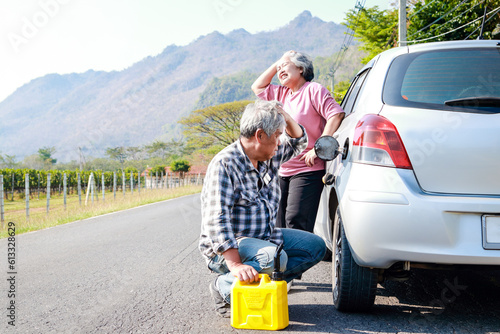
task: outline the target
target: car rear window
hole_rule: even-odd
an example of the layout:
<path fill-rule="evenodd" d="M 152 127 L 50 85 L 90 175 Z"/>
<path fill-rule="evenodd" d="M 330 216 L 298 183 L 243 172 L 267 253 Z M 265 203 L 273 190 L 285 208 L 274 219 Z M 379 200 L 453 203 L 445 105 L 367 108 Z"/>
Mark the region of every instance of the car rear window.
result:
<path fill-rule="evenodd" d="M 434 108 L 446 110 L 467 109 L 481 110 L 485 112 L 500 112 L 500 106 L 495 99 L 500 99 L 500 49 L 478 49 L 442 50 L 402 55 L 396 58 L 391 65 L 387 77 L 384 89 L 384 102 L 391 105 L 421 108 Z M 461 105 L 457 105 L 457 101 L 464 101 Z M 483 103 L 486 99 L 490 103 Z"/>

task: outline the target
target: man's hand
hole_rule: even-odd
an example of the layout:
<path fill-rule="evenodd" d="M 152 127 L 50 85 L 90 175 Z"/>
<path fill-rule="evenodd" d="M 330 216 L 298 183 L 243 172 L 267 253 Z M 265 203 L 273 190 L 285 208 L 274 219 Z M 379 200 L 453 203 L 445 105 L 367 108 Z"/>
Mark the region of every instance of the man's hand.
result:
<path fill-rule="evenodd" d="M 315 149 L 312 149 L 309 151 L 300 158 L 299 160 L 304 160 L 306 165 L 309 167 L 310 167 L 314 166 L 315 162 L 314 161 L 317 156 L 314 150 Z"/>
<path fill-rule="evenodd" d="M 258 276 L 258 272 L 251 266 L 242 263 L 239 254 L 238 249 L 232 248 L 224 252 L 223 255 L 226 261 L 227 266 L 231 273 L 241 281 L 248 282 L 255 282 L 259 280 Z"/>
<path fill-rule="evenodd" d="M 231 273 L 240 280 L 240 281 L 249 283 L 250 282 L 257 282 L 259 279 L 258 272 L 251 266 L 244 264 L 237 264 L 230 268 Z"/>

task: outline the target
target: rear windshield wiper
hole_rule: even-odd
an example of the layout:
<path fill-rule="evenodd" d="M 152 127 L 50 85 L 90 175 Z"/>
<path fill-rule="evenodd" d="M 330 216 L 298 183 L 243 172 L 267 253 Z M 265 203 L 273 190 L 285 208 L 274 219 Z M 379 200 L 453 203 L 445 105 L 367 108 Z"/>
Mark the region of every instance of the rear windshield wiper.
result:
<path fill-rule="evenodd" d="M 500 107 L 500 98 L 494 97 L 469 97 L 465 98 L 457 99 L 445 101 L 444 104 L 449 106 L 453 106 L 476 107 Z"/>

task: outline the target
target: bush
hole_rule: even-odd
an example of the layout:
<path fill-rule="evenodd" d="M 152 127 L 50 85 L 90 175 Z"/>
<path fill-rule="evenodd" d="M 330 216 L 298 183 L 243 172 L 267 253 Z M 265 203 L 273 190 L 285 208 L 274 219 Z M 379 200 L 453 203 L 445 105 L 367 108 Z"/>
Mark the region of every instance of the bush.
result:
<path fill-rule="evenodd" d="M 5 192 L 11 191 L 12 189 L 22 191 L 25 189 L 25 175 L 29 173 L 29 185 L 30 189 L 37 189 L 39 186 L 41 190 L 47 187 L 47 177 L 50 173 L 50 185 L 53 190 L 63 186 L 64 175 L 66 172 L 66 182 L 68 188 L 77 187 L 78 181 L 78 174 L 80 174 L 81 186 L 84 187 L 87 185 L 91 172 L 93 174 L 97 184 L 102 183 L 102 176 L 104 175 L 104 182 L 108 185 L 113 184 L 113 172 L 97 170 L 93 171 L 81 171 L 77 170 L 73 171 L 67 170 L 63 171 L 55 170 L 44 171 L 46 170 L 21 169 L 0 169 L 0 172 L 3 176 L 3 183 Z M 139 176 L 136 168 L 130 168 L 125 174 L 125 183 L 130 182 L 130 172 L 132 172 L 135 180 Z M 122 185 L 123 181 L 121 171 L 116 171 L 117 181 L 117 185 Z"/>
<path fill-rule="evenodd" d="M 135 174 L 139 173 L 138 172 L 138 169 L 134 167 L 126 167 L 124 170 L 124 171 L 126 174 L 130 174 L 131 172 Z"/>
<path fill-rule="evenodd" d="M 154 174 L 163 175 L 161 174 L 165 175 L 166 174 L 165 167 L 167 167 L 163 165 L 159 165 L 154 167 L 153 167 L 151 171 Z"/>
<path fill-rule="evenodd" d="M 172 172 L 189 172 L 191 166 L 187 160 L 176 160 L 171 163 L 170 168 Z"/>

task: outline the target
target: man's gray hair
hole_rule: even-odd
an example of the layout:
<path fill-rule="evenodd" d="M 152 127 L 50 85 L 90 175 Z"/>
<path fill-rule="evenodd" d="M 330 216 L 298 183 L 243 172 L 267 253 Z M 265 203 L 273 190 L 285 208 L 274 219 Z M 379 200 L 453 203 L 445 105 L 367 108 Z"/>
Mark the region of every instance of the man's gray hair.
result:
<path fill-rule="evenodd" d="M 314 77 L 314 70 L 312 58 L 308 55 L 300 52 L 292 51 L 286 51 L 283 56 L 287 56 L 294 65 L 302 69 L 303 71 L 302 75 L 307 82 L 312 81 Z"/>
<path fill-rule="evenodd" d="M 283 129 L 286 125 L 285 118 L 278 112 L 278 107 L 282 107 L 282 103 L 275 101 L 267 101 L 258 99 L 253 103 L 247 104 L 240 121 L 240 134 L 242 137 L 249 138 L 253 136 L 258 129 L 262 129 L 269 137 L 279 129 Z"/>

